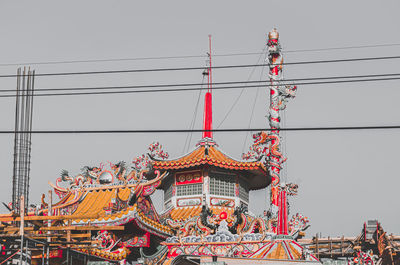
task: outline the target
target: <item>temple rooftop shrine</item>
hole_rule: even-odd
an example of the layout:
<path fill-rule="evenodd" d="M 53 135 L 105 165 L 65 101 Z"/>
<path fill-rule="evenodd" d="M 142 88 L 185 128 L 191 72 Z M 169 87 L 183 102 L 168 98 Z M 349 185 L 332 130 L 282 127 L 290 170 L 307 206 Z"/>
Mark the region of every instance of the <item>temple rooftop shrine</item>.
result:
<path fill-rule="evenodd" d="M 207 139 L 201 141 L 193 151 L 187 154 L 172 160 L 163 160 L 153 159 L 153 168 L 160 170 L 176 170 L 193 168 L 205 165 L 213 166 L 218 168 L 231 170 L 246 171 L 257 178 L 257 184 L 254 185 L 253 189 L 263 188 L 267 186 L 270 179 L 265 179 L 267 170 L 264 164 L 260 161 L 239 161 L 232 158 L 220 150 L 217 144 L 212 140 Z M 263 180 L 260 179 L 262 176 Z"/>
<path fill-rule="evenodd" d="M 155 170 L 168 171 L 169 175 L 165 178 L 159 188 L 164 190 L 164 210 L 176 209 L 172 212 L 172 218 L 176 212 L 184 212 L 191 213 L 192 216 L 198 214 L 202 205 L 206 205 L 210 207 L 224 206 L 231 209 L 242 205 L 247 208 L 249 203 L 249 191 L 265 188 L 270 184 L 271 179 L 265 166 L 261 161 L 239 161 L 232 158 L 221 151 L 212 139 L 207 138 L 201 140 L 196 148 L 190 153 L 178 158 L 170 160 L 159 160 L 153 159 L 152 166 Z M 189 207 L 198 206 L 190 211 L 185 211 L 175 207 Z M 175 216 L 184 219 L 187 215 L 179 215 Z"/>
<path fill-rule="evenodd" d="M 182 219 L 196 215 L 199 213 L 202 206 L 207 206 L 214 212 L 221 212 L 221 207 L 225 209 L 227 213 L 232 212 L 237 207 L 243 207 L 247 209 L 249 204 L 249 191 L 265 188 L 270 184 L 272 179 L 265 165 L 262 161 L 239 161 L 232 158 L 220 150 L 213 139 L 212 124 L 213 117 L 212 106 L 212 78 L 211 55 L 211 38 L 210 41 L 209 66 L 204 74 L 208 77 L 208 88 L 204 98 L 203 129 L 202 138 L 192 152 L 172 160 L 163 160 L 150 157 L 153 170 L 166 171 L 169 173 L 160 186 L 164 193 L 164 211 L 172 210 L 171 214 L 171 218 L 176 219 Z M 179 207 L 191 207 L 186 210 Z"/>

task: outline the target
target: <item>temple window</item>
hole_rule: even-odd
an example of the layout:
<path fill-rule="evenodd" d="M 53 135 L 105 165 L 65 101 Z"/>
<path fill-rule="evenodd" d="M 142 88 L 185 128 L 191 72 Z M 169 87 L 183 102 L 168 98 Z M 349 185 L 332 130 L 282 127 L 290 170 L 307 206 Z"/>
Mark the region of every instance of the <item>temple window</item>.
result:
<path fill-rule="evenodd" d="M 172 198 L 172 194 L 173 186 L 171 185 L 170 184 L 164 192 L 164 201 L 167 201 Z"/>
<path fill-rule="evenodd" d="M 210 175 L 210 194 L 224 196 L 229 196 L 234 197 L 235 195 L 235 175 L 231 175 L 220 173 L 215 172 L 211 172 Z"/>
<path fill-rule="evenodd" d="M 244 201 L 248 202 L 249 200 L 249 189 L 248 184 L 245 180 L 240 178 L 239 181 L 239 198 Z"/>
<path fill-rule="evenodd" d="M 203 193 L 203 185 L 202 183 L 199 183 L 195 184 L 177 185 L 177 196 L 183 196 L 194 195 L 198 195 Z"/>

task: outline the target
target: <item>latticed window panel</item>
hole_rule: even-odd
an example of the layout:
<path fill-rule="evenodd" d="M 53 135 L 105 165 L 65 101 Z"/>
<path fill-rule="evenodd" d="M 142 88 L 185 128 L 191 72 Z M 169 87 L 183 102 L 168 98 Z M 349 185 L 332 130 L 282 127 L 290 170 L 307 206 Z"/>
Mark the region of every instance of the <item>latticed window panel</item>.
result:
<path fill-rule="evenodd" d="M 248 202 L 249 200 L 249 189 L 248 184 L 245 180 L 241 179 L 239 179 L 239 198 L 243 200 L 244 201 Z"/>
<path fill-rule="evenodd" d="M 172 198 L 172 193 L 173 187 L 171 184 L 164 192 L 164 201 L 167 201 Z"/>
<path fill-rule="evenodd" d="M 166 182 L 166 186 L 167 188 L 164 192 L 164 202 L 168 201 L 172 196 L 173 186 L 174 181 L 173 180 L 175 179 L 171 178 Z"/>
<path fill-rule="evenodd" d="M 199 195 L 203 193 L 203 184 L 201 183 L 197 183 L 199 184 L 194 184 L 178 185 L 177 188 L 177 196 L 197 195 Z"/>
<path fill-rule="evenodd" d="M 236 176 L 232 175 L 224 175 L 226 174 L 212 172 L 210 175 L 210 194 L 224 196 L 235 196 L 235 182 Z"/>

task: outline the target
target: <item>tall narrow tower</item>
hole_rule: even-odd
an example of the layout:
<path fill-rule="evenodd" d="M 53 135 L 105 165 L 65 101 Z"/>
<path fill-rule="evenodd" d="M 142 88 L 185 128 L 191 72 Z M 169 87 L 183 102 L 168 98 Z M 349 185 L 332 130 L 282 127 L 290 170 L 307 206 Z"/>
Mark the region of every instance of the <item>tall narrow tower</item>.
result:
<path fill-rule="evenodd" d="M 266 158 L 270 173 L 272 177 L 271 190 L 271 203 L 273 214 L 278 217 L 277 234 L 287 234 L 288 230 L 287 225 L 287 199 L 285 185 L 281 185 L 280 180 L 280 173 L 284 159 L 280 150 L 280 123 L 281 119 L 280 115 L 280 111 L 285 109 L 288 98 L 294 98 L 297 87 L 284 84 L 281 84 L 283 64 L 283 58 L 281 52 L 281 46 L 279 40 L 279 35 L 278 30 L 274 29 L 268 33 L 268 40 L 267 44 L 268 48 L 269 70 L 270 88 L 269 124 L 271 128 L 268 138 L 270 139 L 269 151 Z"/>

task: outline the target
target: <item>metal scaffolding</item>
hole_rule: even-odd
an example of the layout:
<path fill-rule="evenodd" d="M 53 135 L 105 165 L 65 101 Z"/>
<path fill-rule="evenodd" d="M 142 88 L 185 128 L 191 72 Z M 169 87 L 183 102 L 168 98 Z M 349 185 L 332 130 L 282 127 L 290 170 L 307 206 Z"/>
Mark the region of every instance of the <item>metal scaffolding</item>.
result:
<path fill-rule="evenodd" d="M 25 199 L 24 208 L 28 209 L 29 187 L 30 161 L 31 157 L 31 136 L 32 126 L 33 104 L 34 80 L 35 70 L 25 69 L 18 68 L 17 73 L 16 102 L 15 123 L 14 146 L 14 156 L 13 179 L 12 204 L 11 208 L 15 213 L 19 214 L 20 210 L 20 205 L 19 201 L 22 195 L 23 195 Z"/>

